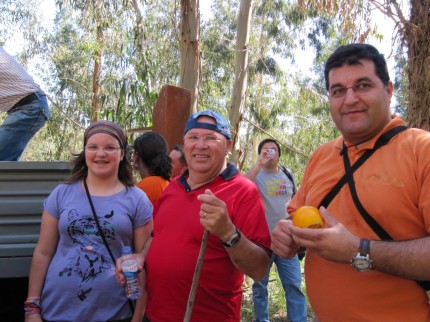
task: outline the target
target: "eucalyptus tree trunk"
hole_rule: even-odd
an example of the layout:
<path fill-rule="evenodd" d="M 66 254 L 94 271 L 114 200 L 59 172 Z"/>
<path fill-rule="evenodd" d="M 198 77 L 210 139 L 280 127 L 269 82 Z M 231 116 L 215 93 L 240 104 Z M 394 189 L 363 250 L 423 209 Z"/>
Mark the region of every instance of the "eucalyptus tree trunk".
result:
<path fill-rule="evenodd" d="M 241 0 L 239 9 L 237 33 L 236 48 L 235 81 L 231 100 L 231 104 L 229 114 L 229 118 L 233 129 L 232 136 L 233 147 L 231 156 L 229 161 L 238 164 L 242 152 L 241 151 L 239 133 L 240 124 L 245 104 L 245 95 L 247 86 L 248 70 L 248 49 L 250 34 L 250 26 L 252 10 L 252 0 Z"/>
<path fill-rule="evenodd" d="M 200 38 L 200 13 L 199 0 L 181 0 L 181 24 L 180 47 L 181 54 L 180 63 L 180 87 L 188 89 L 191 91 L 191 100 L 190 109 L 191 113 L 197 112 L 198 93 L 201 79 L 201 61 Z"/>
<path fill-rule="evenodd" d="M 136 45 L 140 51 L 142 51 L 144 44 L 144 30 L 145 32 L 143 21 L 143 15 L 138 1 L 136 0 L 132 0 L 131 3 L 134 10 L 136 14 L 136 25 L 135 29 L 138 31 L 136 36 L 138 37 L 135 40 Z"/>
<path fill-rule="evenodd" d="M 94 54 L 94 65 L 92 85 L 93 91 L 92 101 L 91 116 L 91 122 L 98 121 L 99 119 L 101 108 L 100 98 L 101 92 L 101 84 L 100 86 L 102 65 L 104 42 L 103 19 L 101 12 L 102 10 L 103 0 L 98 0 L 95 7 L 96 13 L 95 12 L 96 22 L 96 38 L 97 48 Z"/>
<path fill-rule="evenodd" d="M 430 37 L 430 1 L 426 0 L 411 0 L 410 5 L 410 18 L 409 22 L 405 24 L 405 39 L 407 44 L 409 61 L 407 70 L 409 83 L 409 106 L 407 116 L 407 121 L 410 126 L 424 129 L 430 131 Z"/>

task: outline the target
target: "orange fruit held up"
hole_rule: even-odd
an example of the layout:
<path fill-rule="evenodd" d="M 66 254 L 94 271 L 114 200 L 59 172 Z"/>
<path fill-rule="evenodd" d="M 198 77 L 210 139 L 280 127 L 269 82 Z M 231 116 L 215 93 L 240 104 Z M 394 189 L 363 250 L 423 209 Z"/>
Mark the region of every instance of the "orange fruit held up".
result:
<path fill-rule="evenodd" d="M 303 228 L 319 229 L 324 227 L 324 222 L 320 214 L 318 209 L 312 206 L 302 206 L 297 208 L 293 215 L 293 224 L 298 227 Z"/>

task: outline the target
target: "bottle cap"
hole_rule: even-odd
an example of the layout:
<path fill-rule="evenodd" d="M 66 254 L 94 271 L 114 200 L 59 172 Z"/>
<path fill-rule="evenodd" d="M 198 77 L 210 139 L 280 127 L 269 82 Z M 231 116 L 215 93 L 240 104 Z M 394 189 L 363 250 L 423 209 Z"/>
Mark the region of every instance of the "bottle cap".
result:
<path fill-rule="evenodd" d="M 131 254 L 132 252 L 132 248 L 129 246 L 123 246 L 122 251 L 123 254 Z"/>

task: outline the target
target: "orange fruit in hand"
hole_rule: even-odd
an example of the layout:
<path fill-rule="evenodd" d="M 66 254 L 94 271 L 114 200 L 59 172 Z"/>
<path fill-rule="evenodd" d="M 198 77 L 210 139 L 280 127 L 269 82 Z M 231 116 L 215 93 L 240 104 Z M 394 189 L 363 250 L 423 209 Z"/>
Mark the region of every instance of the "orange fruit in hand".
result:
<path fill-rule="evenodd" d="M 307 228 L 316 229 L 324 227 L 324 222 L 320 214 L 318 209 L 312 206 L 302 206 L 297 208 L 293 215 L 293 224 L 298 227 L 303 228 Z"/>

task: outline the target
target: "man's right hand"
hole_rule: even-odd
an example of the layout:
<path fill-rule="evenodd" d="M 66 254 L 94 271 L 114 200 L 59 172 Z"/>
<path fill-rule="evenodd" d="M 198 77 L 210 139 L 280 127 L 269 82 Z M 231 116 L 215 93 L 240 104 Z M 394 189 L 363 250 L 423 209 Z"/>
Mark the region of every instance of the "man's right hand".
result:
<path fill-rule="evenodd" d="M 291 230 L 290 228 L 293 224 L 291 220 L 280 220 L 275 227 L 272 232 L 271 239 L 271 248 L 273 252 L 283 258 L 292 258 L 298 252 L 299 247 L 294 241 L 292 237 Z"/>
<path fill-rule="evenodd" d="M 257 161 L 260 167 L 264 167 L 265 164 L 270 161 L 273 157 L 272 158 L 269 154 L 269 149 L 263 149 L 258 157 L 258 161 Z"/>

